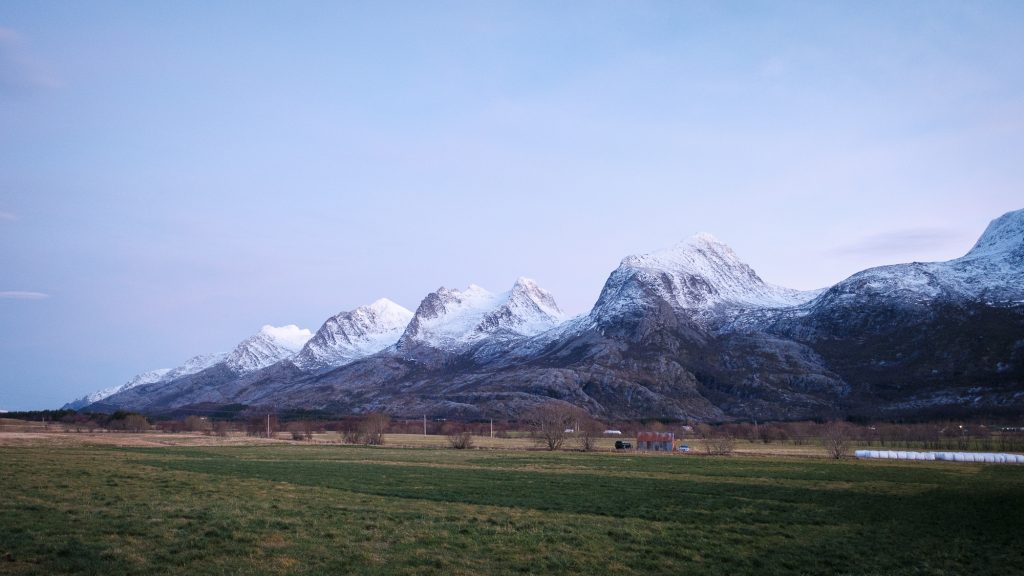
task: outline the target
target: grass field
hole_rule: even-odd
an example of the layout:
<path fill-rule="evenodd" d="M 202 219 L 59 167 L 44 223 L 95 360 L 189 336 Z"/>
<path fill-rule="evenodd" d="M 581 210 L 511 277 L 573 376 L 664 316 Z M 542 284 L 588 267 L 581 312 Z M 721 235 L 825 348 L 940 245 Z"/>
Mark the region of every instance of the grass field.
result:
<path fill-rule="evenodd" d="M 426 574 L 1001 574 L 1024 573 L 1024 467 L 952 463 L 831 461 L 803 458 L 666 456 L 286 445 L 132 447 L 31 441 L 0 446 L 0 574 Z"/>

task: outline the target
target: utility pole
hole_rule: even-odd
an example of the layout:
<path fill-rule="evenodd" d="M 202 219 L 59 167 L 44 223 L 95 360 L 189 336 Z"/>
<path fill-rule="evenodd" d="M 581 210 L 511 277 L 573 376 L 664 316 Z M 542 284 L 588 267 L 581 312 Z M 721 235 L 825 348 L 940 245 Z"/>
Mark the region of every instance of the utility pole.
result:
<path fill-rule="evenodd" d="M 424 413 L 423 418 L 423 435 L 426 436 L 427 434 L 427 428 L 426 417 Z"/>
<path fill-rule="evenodd" d="M 270 415 L 268 412 L 267 417 L 267 437 L 270 438 L 271 436 L 270 419 Z"/>
<path fill-rule="evenodd" d="M 494 436 L 493 425 L 493 418 L 491 418 L 490 421 L 490 438 L 494 439 L 493 438 Z"/>

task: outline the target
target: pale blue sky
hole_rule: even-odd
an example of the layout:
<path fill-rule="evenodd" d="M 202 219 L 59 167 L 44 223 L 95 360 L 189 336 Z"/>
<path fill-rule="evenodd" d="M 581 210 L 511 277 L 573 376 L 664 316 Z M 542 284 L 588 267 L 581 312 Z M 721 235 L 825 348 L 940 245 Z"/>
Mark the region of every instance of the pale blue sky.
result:
<path fill-rule="evenodd" d="M 46 408 L 152 368 L 169 367 L 196 353 L 226 350 L 265 324 L 295 323 L 315 330 L 328 315 L 387 296 L 413 310 L 428 291 L 476 283 L 499 292 L 521 275 L 537 279 L 572 313 L 588 311 L 608 274 L 626 254 L 659 249 L 703 230 L 729 244 L 768 281 L 798 288 L 824 287 L 868 266 L 904 261 L 949 259 L 965 253 L 990 219 L 1024 204 L 1024 4 L 1017 2 L 278 2 L 60 2 L 12 0 L 0 4 L 0 409 Z"/>

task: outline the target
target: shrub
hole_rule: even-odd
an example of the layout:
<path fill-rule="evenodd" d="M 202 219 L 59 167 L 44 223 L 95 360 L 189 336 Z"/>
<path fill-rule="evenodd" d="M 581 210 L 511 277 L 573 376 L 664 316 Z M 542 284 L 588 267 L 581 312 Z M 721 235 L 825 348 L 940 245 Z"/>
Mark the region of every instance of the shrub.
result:
<path fill-rule="evenodd" d="M 450 446 L 455 449 L 468 449 L 473 447 L 473 435 L 468 431 L 463 431 L 459 432 L 453 432 L 448 435 L 448 442 Z"/>

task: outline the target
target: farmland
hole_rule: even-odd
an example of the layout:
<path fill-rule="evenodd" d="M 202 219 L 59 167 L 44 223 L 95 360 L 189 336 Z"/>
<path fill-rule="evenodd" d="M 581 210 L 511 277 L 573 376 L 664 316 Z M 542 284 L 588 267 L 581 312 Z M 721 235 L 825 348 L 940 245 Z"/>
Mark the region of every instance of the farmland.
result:
<path fill-rule="evenodd" d="M 207 574 L 513 574 L 517 573 L 702 574 L 818 573 L 905 574 L 1020 573 L 1024 565 L 1024 467 L 915 462 L 829 461 L 821 458 L 735 455 L 728 457 L 420 448 L 389 448 L 249 442 L 207 446 L 78 442 L 73 434 L 54 434 L 52 439 L 31 436 L 0 443 L 0 573 Z"/>

